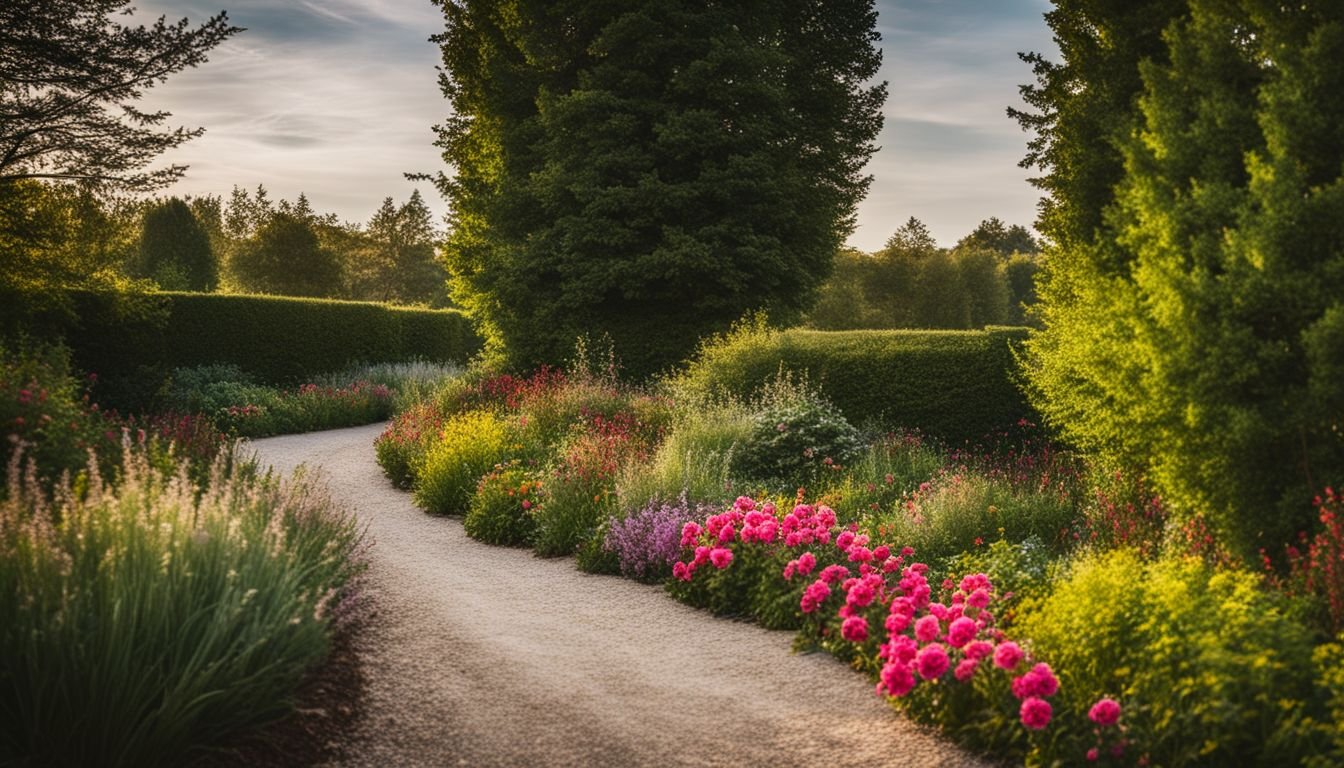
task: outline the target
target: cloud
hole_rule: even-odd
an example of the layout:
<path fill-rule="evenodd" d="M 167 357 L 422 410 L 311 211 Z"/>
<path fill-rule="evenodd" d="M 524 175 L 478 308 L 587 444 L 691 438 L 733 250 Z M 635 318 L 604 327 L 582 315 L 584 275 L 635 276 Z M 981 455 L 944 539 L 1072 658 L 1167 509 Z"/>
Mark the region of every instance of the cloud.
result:
<path fill-rule="evenodd" d="M 188 176 L 169 192 L 176 194 L 227 194 L 233 185 L 251 188 L 262 182 L 275 197 L 293 198 L 303 190 L 318 211 L 333 211 L 346 220 L 365 221 L 387 194 L 403 200 L 414 185 L 402 173 L 445 171 L 431 128 L 450 113 L 437 84 L 438 51 L 427 38 L 443 29 L 442 15 L 428 0 L 237 0 L 230 4 L 229 19 L 248 29 L 221 45 L 200 68 L 183 72 L 148 93 L 145 106 L 172 110 L 175 124 L 207 127 L 206 134 L 162 159 L 191 165 Z M 1031 76 L 1016 52 L 1038 50 L 1053 56 L 1056 50 L 1040 14 L 1049 8 L 1048 0 L 878 0 L 884 60 L 880 77 L 890 83 L 880 150 L 867 168 L 875 180 L 858 213 L 859 226 L 850 243 L 874 251 L 909 215 L 920 217 L 943 244 L 951 244 L 989 215 L 1022 225 L 1032 222 L 1038 193 L 1025 182 L 1029 172 L 1017 167 L 1028 137 L 1004 114 L 1008 104 L 1019 104 L 1017 87 Z M 197 23 L 217 12 L 216 0 L 139 0 L 141 18 L 190 16 Z M 421 183 L 422 196 L 441 215 L 447 208 L 437 192 Z"/>

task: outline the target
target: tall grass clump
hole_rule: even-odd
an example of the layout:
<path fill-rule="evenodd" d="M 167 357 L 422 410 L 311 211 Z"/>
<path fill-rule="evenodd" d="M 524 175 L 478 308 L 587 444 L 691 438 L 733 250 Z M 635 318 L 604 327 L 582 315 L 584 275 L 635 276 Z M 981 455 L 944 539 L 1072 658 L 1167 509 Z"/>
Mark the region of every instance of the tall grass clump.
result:
<path fill-rule="evenodd" d="M 219 460 L 206 490 L 199 494 L 182 468 L 175 475 L 162 472 L 127 445 L 117 487 L 104 483 L 94 463 L 78 487 L 60 483 L 50 494 L 42 488 L 31 465 L 22 477 L 18 458 L 10 462 L 7 499 L 0 503 L 0 763 L 38 766 L 177 766 L 237 731 L 279 717 L 304 674 L 325 657 L 333 621 L 350 607 L 351 581 L 360 571 L 361 534 L 354 521 L 308 478 L 257 477 L 249 462 Z"/>
<path fill-rule="evenodd" d="M 648 462 L 629 463 L 624 466 L 617 483 L 620 507 L 627 512 L 642 508 L 652 501 L 669 502 L 682 498 L 692 502 L 717 503 L 728 501 L 736 496 L 736 483 L 731 470 L 734 455 L 747 447 L 753 427 L 749 414 L 743 406 L 732 400 L 695 407 L 684 407 L 676 410 L 665 438 Z"/>
<path fill-rule="evenodd" d="M 421 360 L 354 365 L 343 371 L 315 377 L 314 384 L 335 388 L 348 387 L 359 381 L 366 381 L 376 385 L 381 385 L 393 392 L 393 407 L 396 412 L 401 412 L 412 405 L 426 400 L 446 382 L 462 375 L 463 369 L 458 364 Z"/>

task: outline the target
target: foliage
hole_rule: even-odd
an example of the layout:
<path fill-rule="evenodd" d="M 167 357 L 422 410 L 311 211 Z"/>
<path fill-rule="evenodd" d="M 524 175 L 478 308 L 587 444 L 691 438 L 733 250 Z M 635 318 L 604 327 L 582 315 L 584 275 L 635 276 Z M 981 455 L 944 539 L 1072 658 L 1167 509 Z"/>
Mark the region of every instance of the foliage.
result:
<path fill-rule="evenodd" d="M 796 380 L 785 373 L 763 385 L 751 407 L 751 432 L 748 444 L 734 454 L 732 467 L 736 475 L 786 492 L 801 487 L 823 486 L 835 481 L 835 476 L 860 452 L 862 445 L 858 432 L 833 405 L 811 387 L 805 379 Z"/>
<path fill-rule="evenodd" d="M 1015 254 L 1031 254 L 1040 251 L 1040 245 L 1025 227 L 1018 225 L 1007 225 L 995 216 L 983 221 L 970 233 L 957 242 L 956 247 L 976 250 L 981 249 L 988 250 L 1006 258 Z"/>
<path fill-rule="evenodd" d="M 676 395 L 699 398 L 716 393 L 744 398 L 783 369 L 805 376 L 854 424 L 874 422 L 919 430 L 933 437 L 955 440 L 978 437 L 998 425 L 1009 424 L 1032 415 L 1013 379 L 1013 346 L 1026 332 L 1012 328 L 972 332 L 856 331 L 852 332 L 770 331 L 760 324 L 740 324 L 732 333 L 704 342 L 696 359 L 674 380 Z"/>
<path fill-rule="evenodd" d="M 913 217 L 890 238 L 883 249 L 871 255 L 846 250 L 837 255 L 834 274 L 821 286 L 819 299 L 805 319 L 806 326 L 820 330 L 887 329 L 903 328 L 968 329 L 1010 323 L 1023 324 L 1023 305 L 1033 302 L 1032 271 L 1021 265 L 1035 266 L 1035 243 L 1023 227 L 1015 226 L 1008 231 L 999 220 L 992 218 L 950 250 L 940 249 L 923 223 Z M 1028 254 L 1002 249 L 1028 247 Z"/>
<path fill-rule="evenodd" d="M 1281 575 L 1274 569 L 1264 549 L 1260 553 L 1268 578 L 1286 593 L 1308 603 L 1310 608 L 1309 616 L 1324 634 L 1334 635 L 1344 631 L 1344 522 L 1339 518 L 1344 509 L 1344 498 L 1327 486 L 1322 496 L 1315 497 L 1315 505 L 1318 509 L 1320 526 L 1311 538 L 1304 530 L 1300 535 L 1301 548 L 1292 544 L 1286 545 L 1287 575 Z"/>
<path fill-rule="evenodd" d="M 672 424 L 648 462 L 626 464 L 618 479 L 617 485 L 620 507 L 625 512 L 640 509 L 653 502 L 668 502 L 681 498 L 694 502 L 720 503 L 732 500 L 737 479 L 732 472 L 733 457 L 748 445 L 752 429 L 751 418 L 745 407 L 737 403 L 725 402 L 674 408 Z"/>
<path fill-rule="evenodd" d="M 528 544 L 535 528 L 532 510 L 540 496 L 541 482 L 515 460 L 505 464 L 498 464 L 488 473 L 481 478 L 463 522 L 464 531 L 473 538 L 490 544 L 516 546 Z"/>
<path fill-rule="evenodd" d="M 363 233 L 366 247 L 347 255 L 346 271 L 351 285 L 348 292 L 350 298 L 408 304 L 417 303 L 443 306 L 447 274 L 437 261 L 435 251 L 439 236 L 434 230 L 430 211 L 416 189 L 407 201 L 398 207 L 388 196 L 369 221 Z"/>
<path fill-rule="evenodd" d="M 903 499 L 921 483 L 936 473 L 943 465 L 944 457 L 915 433 L 889 433 L 869 442 L 858 456 L 846 465 L 839 481 L 825 489 L 818 498 L 818 502 L 836 510 L 842 520 L 857 520 L 864 516 L 876 514 Z"/>
<path fill-rule="evenodd" d="M 1076 515 L 1076 504 L 1070 494 L 1058 488 L 1024 487 L 1009 480 L 953 468 L 924 483 L 911 495 L 882 514 L 870 517 L 868 525 L 886 532 L 885 537 L 913 547 L 924 557 L 935 559 L 975 550 L 1000 539 L 1015 543 L 1031 538 L 1047 543 L 1058 554 L 1072 543 L 1071 533 Z"/>
<path fill-rule="evenodd" d="M 108 486 L 95 473 L 80 490 L 63 484 L 52 497 L 12 469 L 7 500 L 0 502 L 0 677 L 0 762 L 55 766 L 185 764 L 196 748 L 214 746 L 241 728 L 278 718 L 306 672 L 326 655 L 332 621 L 352 617 L 351 579 L 360 572 L 360 534 L 354 522 L 308 479 L 257 478 L 241 461 L 226 469 L 223 456 L 203 496 L 183 477 L 155 470 L 137 450 L 126 452 L 119 487 Z"/>
<path fill-rule="evenodd" d="M 153 279 L 162 290 L 212 291 L 218 285 L 218 264 L 208 236 L 190 207 L 180 198 L 174 197 L 147 210 L 143 216 L 137 268 L 139 276 Z"/>
<path fill-rule="evenodd" d="M 648 2 L 621 7 L 586 3 L 440 2 L 447 28 L 433 39 L 442 46 L 445 91 L 454 116 L 438 128 L 438 143 L 454 173 L 438 175 L 438 185 L 450 202 L 451 231 L 445 250 L 452 297 L 477 321 L 487 339 L 519 369 L 558 363 L 576 336 L 592 330 L 609 333 L 631 376 L 647 376 L 681 360 L 705 333 L 724 329 L 746 309 L 766 307 L 783 319 L 795 314 L 828 271 L 870 178 L 861 173 L 880 127 L 885 85 L 871 83 L 880 63 L 872 0 L 800 1 L 768 6 L 695 6 Z"/>
<path fill-rule="evenodd" d="M 1081 508 L 1080 540 L 1086 544 L 1104 549 L 1121 547 L 1133 549 L 1146 557 L 1156 555 L 1161 547 L 1166 530 L 1168 513 L 1160 496 L 1155 495 L 1141 477 L 1119 470 L 1110 470 L 1095 464 L 1090 469 L 1088 481 L 1088 495 Z"/>
<path fill-rule="evenodd" d="M 416 481 L 418 469 L 423 463 L 424 455 L 434 443 L 447 421 L 442 411 L 433 402 L 419 402 L 403 408 L 375 441 L 376 458 L 381 468 L 394 485 L 404 489 L 413 487 Z"/>
<path fill-rule="evenodd" d="M 233 280 L 243 289 L 250 292 L 299 296 L 322 297 L 337 295 L 340 285 L 340 265 L 335 253 L 321 246 L 311 220 L 295 215 L 276 212 L 234 256 L 229 264 Z"/>
<path fill-rule="evenodd" d="M 1047 597 L 1023 607 L 1014 631 L 1032 640 L 1032 649 L 1061 671 L 1060 732 L 1041 757 L 1077 762 L 1093 744 L 1093 727 L 1083 716 L 1092 701 L 1107 695 L 1123 704 L 1129 754 L 1158 765 L 1220 764 L 1273 765 L 1297 763 L 1303 756 L 1284 740 L 1284 716 L 1309 698 L 1311 690 L 1311 631 L 1289 617 L 1282 600 L 1264 589 L 1258 577 L 1247 571 L 1214 569 L 1193 558 L 1170 556 L 1155 560 L 1141 558 L 1135 551 L 1123 549 L 1079 558 Z"/>
<path fill-rule="evenodd" d="M 150 171 L 141 170 L 160 154 L 202 134 L 203 129 L 159 130 L 169 112 L 145 112 L 133 106 L 146 90 L 178 72 L 206 61 L 206 53 L 238 31 L 222 12 L 193 29 L 186 18 L 169 25 L 162 16 L 150 27 L 121 25 L 110 17 L 126 12 L 130 0 L 12 0 L 0 8 L 0 113 L 6 116 L 0 127 L 0 186 L 18 179 L 42 178 L 72 180 L 138 189 L 163 187 L 181 177 L 186 167 L 177 165 Z"/>
<path fill-rule="evenodd" d="M 1075 80 L 1053 87 L 1066 70 L 1045 67 L 1047 87 L 1038 94 L 1047 109 L 1072 110 L 1080 93 L 1138 93 L 1136 105 L 1097 115 L 1118 133 L 1049 134 L 1059 186 L 1041 231 L 1068 247 L 1050 255 L 1042 289 L 1044 330 L 1029 343 L 1027 374 L 1042 412 L 1072 442 L 1119 464 L 1140 467 L 1159 489 L 1178 523 L 1202 514 L 1218 537 L 1244 557 L 1258 546 L 1277 546 L 1311 523 L 1310 499 L 1319 481 L 1344 472 L 1344 442 L 1336 430 L 1342 380 L 1331 377 L 1339 352 L 1324 353 L 1316 339 L 1339 339 L 1340 296 L 1344 296 L 1344 257 L 1337 246 L 1344 207 L 1340 118 L 1344 113 L 1344 19 L 1332 3 L 1287 7 L 1256 1 L 1151 3 L 1124 8 L 1137 26 L 1124 27 L 1113 49 L 1129 55 L 1161 45 L 1141 67 L 1138 56 L 1112 70 L 1090 69 L 1095 61 L 1082 51 Z M 1098 135 L 1109 136 L 1124 169 L 1112 162 L 1110 187 L 1085 190 L 1065 182 L 1075 169 L 1061 158 L 1095 153 Z M 1076 32 L 1097 28 L 1088 13 L 1060 8 L 1052 21 Z M 1091 243 L 1064 222 L 1066 212 L 1106 225 Z"/>
<path fill-rule="evenodd" d="M 96 193 L 89 189 L 33 180 L 0 182 L 0 298 L 15 305 L 5 314 L 59 309 L 69 312 L 69 303 L 59 290 L 74 287 L 128 290 L 131 286 L 125 268 L 136 260 L 140 232 L 139 217 L 142 204 L 133 199 Z"/>
<path fill-rule="evenodd" d="M 648 428 L 629 412 L 618 412 L 612 417 L 595 414 L 574 427 L 559 452 L 559 460 L 551 476 L 546 479 L 544 500 L 533 512 L 537 528 L 533 541 L 537 554 L 548 556 L 573 554 L 580 546 L 593 540 L 598 535 L 598 527 L 615 512 L 616 499 L 615 486 L 618 473 L 624 464 L 648 460 L 649 449 Z"/>
<path fill-rule="evenodd" d="M 496 464 L 508 459 L 514 442 L 506 423 L 489 411 L 475 410 L 452 415 L 432 443 L 419 466 L 413 466 L 412 470 L 417 482 L 414 495 L 415 503 L 432 514 L 465 514 L 480 480 Z"/>
<path fill-rule="evenodd" d="M 90 449 L 113 455 L 119 441 L 119 434 L 90 401 L 80 382 L 71 375 L 67 350 L 60 347 L 16 348 L 0 345 L 0 421 L 6 438 L 0 441 L 0 459 L 7 468 L 20 444 L 25 444 L 26 455 L 34 461 L 43 483 L 50 483 L 66 473 L 76 474 L 87 466 Z"/>
<path fill-rule="evenodd" d="M 6 317 L 37 338 L 65 338 L 78 368 L 99 374 L 99 399 L 107 405 L 139 411 L 153 405 L 171 371 L 200 365 L 233 364 L 265 383 L 298 384 L 354 364 L 417 359 L 464 362 L 478 349 L 480 343 L 463 314 L 450 310 L 428 310 L 325 300 L 215 294 L 165 293 L 139 298 L 110 293 L 77 291 L 70 294 L 76 310 L 73 317 L 47 313 L 23 322 L 12 314 Z M 0 316 L 21 310 L 0 306 Z"/>

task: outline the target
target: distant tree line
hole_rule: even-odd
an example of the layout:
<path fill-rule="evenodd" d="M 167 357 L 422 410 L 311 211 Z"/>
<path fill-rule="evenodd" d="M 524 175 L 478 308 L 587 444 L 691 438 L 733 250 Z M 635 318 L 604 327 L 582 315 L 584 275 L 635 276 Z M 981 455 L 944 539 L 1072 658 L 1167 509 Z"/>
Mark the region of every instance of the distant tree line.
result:
<path fill-rule="evenodd" d="M 1018 225 L 1009 226 L 997 218 L 987 219 L 950 249 L 939 247 L 923 223 L 912 217 L 890 237 L 882 250 L 870 254 L 848 248 L 837 254 L 833 274 L 821 287 L 818 300 L 806 319 L 807 326 L 827 330 L 910 328 L 966 329 L 995 325 L 1019 325 L 1031 323 L 1028 309 L 1035 302 L 1034 281 L 1039 265 L 1039 244 L 1026 228 Z"/>
<path fill-rule="evenodd" d="M 262 185 L 252 193 L 235 187 L 227 200 L 217 196 L 136 199 L 75 185 L 23 180 L 0 186 L 0 257 L 8 283 L 29 291 L 71 286 L 123 287 L 138 279 L 165 290 L 249 292 L 446 306 L 445 272 L 436 259 L 441 236 L 418 190 L 399 205 L 389 196 L 365 224 L 341 222 L 335 214 L 317 214 L 303 193 L 295 201 L 273 200 Z"/>

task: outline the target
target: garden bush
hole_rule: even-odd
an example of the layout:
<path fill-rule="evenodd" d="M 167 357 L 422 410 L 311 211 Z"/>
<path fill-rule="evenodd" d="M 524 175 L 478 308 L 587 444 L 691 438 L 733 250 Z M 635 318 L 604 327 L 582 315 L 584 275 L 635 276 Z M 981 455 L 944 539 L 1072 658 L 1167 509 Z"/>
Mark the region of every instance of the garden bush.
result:
<path fill-rule="evenodd" d="M 681 553 L 681 533 L 686 522 L 703 519 L 718 509 L 716 505 L 690 502 L 684 494 L 678 500 L 670 502 L 651 500 L 642 507 L 620 518 L 612 518 L 608 521 L 603 540 L 604 549 L 616 555 L 619 572 L 625 576 L 644 581 L 659 581 L 671 575 L 671 567 Z"/>
<path fill-rule="evenodd" d="M 1088 749 L 1097 747 L 1094 725 L 1086 716 L 1093 701 L 1111 696 L 1123 706 L 1128 759 L 1163 766 L 1222 764 L 1253 765 L 1298 764 L 1305 757 L 1286 717 L 1312 698 L 1312 631 L 1291 616 L 1283 598 L 1266 589 L 1260 577 L 1248 571 L 1215 569 L 1196 558 L 1168 555 L 1156 560 L 1143 558 L 1132 549 L 1080 556 L 1046 597 L 1023 606 L 1013 629 L 1018 636 L 1030 638 L 1033 651 L 1060 670 L 1062 707 L 1055 739 L 1040 748 L 1039 761 L 1082 762 Z"/>
<path fill-rule="evenodd" d="M 408 489 L 414 487 L 418 469 L 423 464 L 424 456 L 441 432 L 448 420 L 433 402 L 422 402 L 410 406 L 398 414 L 375 441 L 376 459 L 387 477 L 399 488 Z"/>
<path fill-rule="evenodd" d="M 747 322 L 733 332 L 705 343 L 686 371 L 673 382 L 676 389 L 697 394 L 716 393 L 747 397 L 782 369 L 806 376 L 854 424 L 873 422 L 919 430 L 931 436 L 953 441 L 978 438 L 995 427 L 1033 416 L 1015 381 L 1013 348 L 1027 336 L 1026 328 L 992 328 L 981 331 L 858 331 L 830 332 L 798 330 L 776 331 Z"/>
<path fill-rule="evenodd" d="M 646 461 L 650 450 L 646 428 L 630 413 L 618 412 L 611 418 L 596 414 L 572 430 L 570 437 L 561 450 L 557 465 L 546 480 L 544 499 L 534 511 L 536 526 L 533 545 L 539 555 L 549 556 L 574 554 L 581 545 L 597 539 L 599 526 L 616 511 L 615 483 L 618 472 L 626 463 Z"/>
<path fill-rule="evenodd" d="M 749 443 L 732 457 L 734 474 L 761 483 L 774 490 L 789 492 L 801 487 L 813 488 L 834 483 L 843 467 L 862 450 L 862 443 L 858 431 L 822 396 L 808 385 L 806 379 L 796 380 L 788 374 L 783 374 L 763 384 L 749 408 L 752 427 Z"/>
<path fill-rule="evenodd" d="M 541 482 L 515 460 L 505 464 L 498 464 L 488 473 L 481 478 L 463 522 L 465 532 L 474 539 L 496 545 L 521 546 L 529 543 L 535 527 L 532 510 L 540 496 Z"/>
<path fill-rule="evenodd" d="M 351 581 L 360 571 L 360 533 L 354 522 L 308 479 L 257 478 L 247 462 L 220 463 L 209 488 L 201 495 L 182 473 L 168 474 L 154 468 L 139 451 L 127 448 L 116 488 L 93 473 L 81 489 L 62 484 L 53 496 L 11 472 L 7 497 L 0 505 L 0 713 L 0 763 L 52 766 L 123 765 L 181 765 L 240 730 L 284 715 L 293 692 L 307 671 L 325 657 L 334 616 L 353 616 Z"/>
<path fill-rule="evenodd" d="M 130 300 L 118 294 L 75 291 L 70 295 L 74 313 L 25 318 L 4 317 L 5 325 L 45 339 L 63 339 L 72 348 L 74 365 L 100 376 L 99 399 L 109 406 L 140 411 L 153 405 L 172 369 L 214 364 L 234 364 L 263 383 L 295 385 L 360 362 L 372 363 L 420 358 L 435 361 L 465 363 L 480 347 L 468 319 L 456 311 L 401 308 L 371 303 L 226 294 L 156 293 Z"/>
<path fill-rule="evenodd" d="M 414 494 L 415 503 L 432 514 L 462 514 L 466 512 L 479 481 L 496 464 L 507 460 L 516 443 L 506 423 L 490 411 L 476 410 L 457 414 L 449 418 L 424 455 L 422 463 L 411 470 L 418 479 Z"/>

